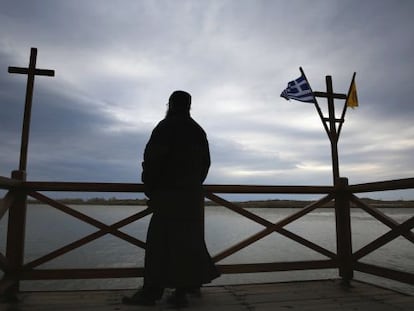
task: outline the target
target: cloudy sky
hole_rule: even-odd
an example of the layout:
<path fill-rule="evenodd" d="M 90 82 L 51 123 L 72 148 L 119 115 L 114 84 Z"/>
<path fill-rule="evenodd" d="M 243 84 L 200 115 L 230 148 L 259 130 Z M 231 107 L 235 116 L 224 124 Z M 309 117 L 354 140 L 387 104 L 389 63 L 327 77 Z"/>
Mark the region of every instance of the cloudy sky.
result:
<path fill-rule="evenodd" d="M 414 2 L 410 0 L 322 0 L 318 1 L 238 0 L 198 1 L 194 0 L 134 1 L 78 0 L 66 1 L 0 0 L 0 145 L 0 175 L 9 176 L 11 171 L 18 168 L 21 129 L 26 81 L 25 75 L 7 74 L 7 66 L 27 66 L 31 47 L 38 48 L 37 68 L 55 69 L 55 77 L 36 77 L 33 103 L 28 165 L 28 180 L 49 181 L 139 182 L 143 150 L 153 127 L 164 117 L 168 98 L 172 91 L 183 88 L 193 95 L 192 115 L 207 131 L 213 161 L 207 184 L 332 185 L 332 176 L 329 140 L 313 104 L 281 99 L 280 94 L 289 81 L 299 77 L 302 66 L 314 91 L 325 91 L 325 75 L 332 75 L 334 91 L 346 93 L 355 70 L 360 107 L 347 112 L 339 144 L 340 174 L 349 178 L 351 184 L 410 177 L 414 177 L 414 105 L 412 101 L 412 82 L 414 78 Z M 414 199 L 412 190 L 377 194 L 378 198 Z M 345 102 L 338 100 L 335 105 L 338 115 Z M 319 99 L 320 106 L 326 112 L 326 101 Z"/>

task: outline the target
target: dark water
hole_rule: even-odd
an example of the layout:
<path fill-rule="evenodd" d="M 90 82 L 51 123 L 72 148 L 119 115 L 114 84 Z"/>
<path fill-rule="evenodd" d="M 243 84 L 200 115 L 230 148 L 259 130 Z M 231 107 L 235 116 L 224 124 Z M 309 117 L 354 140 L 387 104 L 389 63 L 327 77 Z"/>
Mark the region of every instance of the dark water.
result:
<path fill-rule="evenodd" d="M 50 207 L 42 205 L 32 205 L 28 207 L 25 262 L 28 262 L 98 230 L 98 229 Z M 143 267 L 144 251 L 111 235 L 107 235 L 78 249 L 74 250 L 43 265 L 38 268 L 88 268 L 111 267 Z M 222 207 L 206 207 L 206 242 L 211 254 L 216 254 L 236 243 L 260 231 L 264 227 Z M 326 259 L 323 255 L 317 253 L 276 233 L 272 234 L 220 262 L 224 264 L 233 263 L 255 263 Z M 336 243 L 334 215 L 332 209 L 319 209 L 290 224 L 285 228 L 331 251 L 336 253 Z M 365 257 L 361 261 L 414 273 L 414 247 L 412 243 L 400 237 Z M 339 275 L 335 269 L 296 271 L 267 273 L 257 273 L 237 275 L 225 275 L 214 281 L 212 285 L 225 284 L 303 280 L 327 278 L 335 278 Z M 22 290 L 75 289 L 134 288 L 141 285 L 142 279 L 83 280 L 53 281 L 28 281 L 22 283 Z M 358 209 L 353 209 L 352 214 L 353 249 L 357 250 L 386 232 L 390 229 L 374 219 L 369 215 Z M 75 206 L 74 208 L 107 224 L 111 224 L 135 213 L 145 207 L 119 206 Z M 414 287 L 391 281 L 356 273 L 355 278 L 371 282 L 414 294 Z M 268 220 L 275 222 L 293 213 L 297 209 L 255 209 L 249 210 Z M 148 216 L 120 230 L 144 241 L 149 220 Z M 414 215 L 414 209 L 383 209 L 382 211 L 400 223 Z M 7 216 L 0 223 L 0 250 L 5 253 L 5 241 L 7 222 Z"/>

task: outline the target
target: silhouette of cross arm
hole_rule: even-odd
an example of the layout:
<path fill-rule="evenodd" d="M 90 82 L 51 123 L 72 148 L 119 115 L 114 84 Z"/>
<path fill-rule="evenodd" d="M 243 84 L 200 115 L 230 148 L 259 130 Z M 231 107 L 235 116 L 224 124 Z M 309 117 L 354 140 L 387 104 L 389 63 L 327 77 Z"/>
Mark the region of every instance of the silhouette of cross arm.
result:
<path fill-rule="evenodd" d="M 36 68 L 37 48 L 31 48 L 30 59 L 29 65 L 28 68 L 10 66 L 9 68 L 8 66 L 8 72 L 11 73 L 23 74 L 27 74 L 29 78 L 34 78 L 35 75 L 48 76 L 52 76 L 56 75 L 54 70 L 42 69 L 38 69 Z"/>
<path fill-rule="evenodd" d="M 346 99 L 347 97 L 347 95 L 345 94 L 335 93 L 331 93 L 315 91 L 313 93 L 315 97 L 329 97 L 337 99 Z"/>
<path fill-rule="evenodd" d="M 9 68 L 8 66 L 8 73 L 26 74 L 30 74 L 31 72 L 31 68 L 27 68 L 17 67 L 10 66 Z M 38 69 L 34 68 L 34 70 L 33 74 L 36 75 L 49 76 L 53 76 L 55 75 L 55 71 L 54 70 L 42 69 Z"/>

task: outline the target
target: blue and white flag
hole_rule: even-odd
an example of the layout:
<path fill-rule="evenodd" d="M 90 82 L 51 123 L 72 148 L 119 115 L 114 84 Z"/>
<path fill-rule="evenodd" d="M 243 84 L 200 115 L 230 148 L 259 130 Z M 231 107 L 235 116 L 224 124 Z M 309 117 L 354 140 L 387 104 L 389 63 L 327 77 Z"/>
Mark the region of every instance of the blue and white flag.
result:
<path fill-rule="evenodd" d="M 315 99 L 309 84 L 305 77 L 302 75 L 297 79 L 288 83 L 288 87 L 282 92 L 280 96 L 285 98 L 287 100 L 293 99 L 304 102 L 315 103 Z"/>

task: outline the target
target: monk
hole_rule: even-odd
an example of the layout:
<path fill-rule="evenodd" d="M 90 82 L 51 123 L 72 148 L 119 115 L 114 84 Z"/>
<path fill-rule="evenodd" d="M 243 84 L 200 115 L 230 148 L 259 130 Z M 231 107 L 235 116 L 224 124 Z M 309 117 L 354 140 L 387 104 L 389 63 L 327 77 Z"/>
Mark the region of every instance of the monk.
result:
<path fill-rule="evenodd" d="M 138 292 L 131 297 L 124 297 L 123 302 L 127 304 L 146 305 L 154 305 L 156 300 L 161 299 L 165 288 L 175 288 L 174 294 L 167 301 L 175 307 L 184 307 L 188 305 L 187 293 L 192 290 L 198 289 L 204 284 L 209 282 L 221 275 L 213 263 L 206 246 L 203 233 L 202 212 L 202 203 L 204 198 L 202 185 L 207 176 L 210 165 L 209 145 L 205 131 L 190 115 L 191 95 L 183 91 L 174 91 L 169 99 L 167 115 L 154 129 L 144 151 L 144 156 L 142 178 L 145 188 L 145 193 L 149 199 L 148 206 L 153 212 L 147 234 L 145 261 L 144 286 Z"/>

